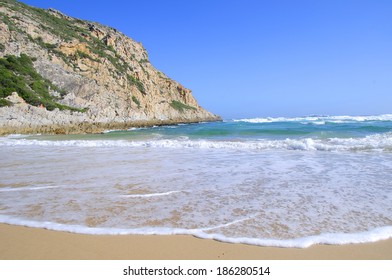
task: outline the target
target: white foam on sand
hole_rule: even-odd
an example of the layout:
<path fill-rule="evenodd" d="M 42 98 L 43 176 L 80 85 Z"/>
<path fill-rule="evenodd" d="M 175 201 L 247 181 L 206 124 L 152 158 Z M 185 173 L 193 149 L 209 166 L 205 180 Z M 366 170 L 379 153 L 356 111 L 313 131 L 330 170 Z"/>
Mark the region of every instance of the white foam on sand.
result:
<path fill-rule="evenodd" d="M 148 198 L 152 197 L 163 196 L 170 195 L 174 193 L 178 193 L 181 191 L 168 191 L 170 192 L 158 193 L 140 194 L 133 194 L 125 195 L 121 195 L 118 197 L 131 198 Z"/>
<path fill-rule="evenodd" d="M 8 187 L 4 188 L 0 188 L 0 192 L 12 192 L 29 191 L 42 190 L 58 188 L 58 186 L 42 186 L 38 187 L 26 187 L 10 188 Z"/>
<path fill-rule="evenodd" d="M 324 233 L 319 235 L 307 236 L 299 238 L 282 240 L 276 239 L 264 239 L 240 237 L 233 238 L 218 234 L 212 234 L 206 233 L 201 229 L 195 229 L 148 227 L 127 229 L 125 228 L 102 228 L 90 227 L 79 225 L 68 225 L 44 221 L 38 221 L 26 220 L 0 215 L 0 223 L 37 228 L 81 234 L 104 235 L 129 235 L 133 234 L 138 235 L 175 235 L 179 234 L 190 235 L 205 239 L 212 239 L 224 242 L 262 246 L 293 248 L 306 248 L 318 244 L 340 245 L 349 244 L 354 244 L 374 242 L 388 239 L 392 237 L 392 226 L 379 227 L 368 231 L 349 233 Z"/>

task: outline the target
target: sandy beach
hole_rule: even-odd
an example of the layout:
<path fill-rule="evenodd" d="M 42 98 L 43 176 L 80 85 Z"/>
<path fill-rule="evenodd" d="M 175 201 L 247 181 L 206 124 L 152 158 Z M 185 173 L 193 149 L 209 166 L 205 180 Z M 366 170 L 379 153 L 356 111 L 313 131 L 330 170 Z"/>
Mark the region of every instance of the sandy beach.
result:
<path fill-rule="evenodd" d="M 181 235 L 161 236 L 126 235 L 121 236 L 97 235 L 86 235 L 9 225 L 0 224 L 0 259 L 4 260 L 11 259 L 19 260 L 26 259 L 32 259 L 43 260 L 52 259 L 56 260 L 83 259 L 99 260 L 134 259 L 149 260 L 147 259 L 166 260 L 180 259 L 187 260 L 196 259 L 200 260 L 243 259 L 297 260 L 342 260 L 346 259 L 355 260 L 359 259 L 368 260 L 392 260 L 392 239 L 371 243 L 351 245 L 316 245 L 306 249 L 262 247 L 238 244 L 231 244 Z"/>

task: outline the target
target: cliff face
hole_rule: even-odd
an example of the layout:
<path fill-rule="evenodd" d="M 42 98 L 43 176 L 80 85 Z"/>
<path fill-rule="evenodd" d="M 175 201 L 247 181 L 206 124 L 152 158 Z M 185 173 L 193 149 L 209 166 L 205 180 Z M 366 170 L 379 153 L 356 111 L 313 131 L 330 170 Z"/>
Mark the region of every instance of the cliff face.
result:
<path fill-rule="evenodd" d="M 147 53 L 141 44 L 134 41 L 115 29 L 92 22 L 72 18 L 52 9 L 46 10 L 34 8 L 12 0 L 0 0 L 0 57 L 3 57 L 0 69 L 20 84 L 24 81 L 25 93 L 21 93 L 20 87 L 11 85 L 7 88 L 4 84 L 9 82 L 3 77 L 3 87 L 0 99 L 0 133 L 52 132 L 65 133 L 96 132 L 103 129 L 116 128 L 125 128 L 129 126 L 219 120 L 219 117 L 201 108 L 193 97 L 190 90 L 169 78 L 150 64 Z M 31 63 L 33 70 L 19 72 L 16 66 L 20 57 Z M 33 96 L 27 99 L 25 94 Z"/>

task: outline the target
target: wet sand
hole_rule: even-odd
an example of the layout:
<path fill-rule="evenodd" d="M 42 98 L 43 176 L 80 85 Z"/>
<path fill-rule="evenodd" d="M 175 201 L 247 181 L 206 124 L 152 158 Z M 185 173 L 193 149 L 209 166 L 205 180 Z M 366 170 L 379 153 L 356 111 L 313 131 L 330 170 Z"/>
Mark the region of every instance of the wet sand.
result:
<path fill-rule="evenodd" d="M 172 260 L 177 259 L 189 260 L 193 259 L 204 260 L 266 259 L 273 260 L 355 260 L 359 259 L 366 260 L 392 260 L 392 239 L 371 243 L 347 245 L 316 245 L 306 249 L 263 247 L 239 244 L 232 244 L 182 235 L 160 236 L 128 235 L 91 235 L 77 234 L 25 227 L 0 224 L 0 259 L 4 260 L 11 259 L 20 260 L 25 259 L 52 260 L 84 259 L 97 260 L 101 259 L 108 260 L 125 259 L 154 260 Z"/>

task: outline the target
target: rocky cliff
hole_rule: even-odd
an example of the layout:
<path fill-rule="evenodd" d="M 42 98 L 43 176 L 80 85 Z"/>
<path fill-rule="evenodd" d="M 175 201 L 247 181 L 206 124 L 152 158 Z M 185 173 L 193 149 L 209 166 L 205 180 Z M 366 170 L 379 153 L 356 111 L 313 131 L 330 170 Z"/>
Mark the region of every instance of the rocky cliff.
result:
<path fill-rule="evenodd" d="M 67 16 L 58 11 L 51 9 L 46 10 L 35 8 L 13 0 L 0 0 L 0 134 L 17 133 L 70 133 L 97 132 L 107 129 L 119 129 L 134 126 L 220 120 L 219 117 L 201 108 L 193 97 L 190 90 L 181 85 L 153 67 L 149 62 L 147 53 L 141 44 L 134 41 L 115 29 L 93 22 L 85 21 Z"/>

